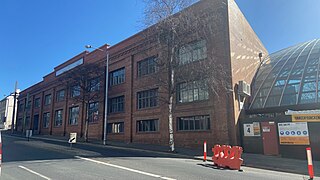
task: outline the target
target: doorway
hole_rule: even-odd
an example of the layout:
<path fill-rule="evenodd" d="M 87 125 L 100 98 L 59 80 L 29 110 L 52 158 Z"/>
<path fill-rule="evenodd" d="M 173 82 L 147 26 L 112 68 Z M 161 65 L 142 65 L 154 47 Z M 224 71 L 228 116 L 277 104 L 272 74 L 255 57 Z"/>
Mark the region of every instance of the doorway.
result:
<path fill-rule="evenodd" d="M 277 134 L 276 123 L 273 121 L 269 121 L 267 122 L 261 122 L 262 129 L 263 147 L 264 155 L 278 155 L 279 153 L 278 137 Z"/>

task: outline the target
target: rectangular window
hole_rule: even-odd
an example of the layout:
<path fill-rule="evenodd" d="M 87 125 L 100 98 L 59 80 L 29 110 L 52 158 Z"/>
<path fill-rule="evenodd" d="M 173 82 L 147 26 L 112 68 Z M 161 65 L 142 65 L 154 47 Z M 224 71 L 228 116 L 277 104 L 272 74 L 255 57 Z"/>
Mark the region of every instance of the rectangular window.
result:
<path fill-rule="evenodd" d="M 197 81 L 192 81 L 194 82 L 182 83 L 178 84 L 177 91 L 177 102 L 180 103 L 191 102 L 196 101 L 205 100 L 209 99 L 208 89 L 206 85 Z"/>
<path fill-rule="evenodd" d="M 124 131 L 124 122 L 117 122 L 115 123 L 108 123 L 108 127 L 107 130 L 108 128 L 108 133 L 123 133 Z"/>
<path fill-rule="evenodd" d="M 100 87 L 100 80 L 99 78 L 95 78 L 90 80 L 89 79 L 88 86 L 88 91 L 90 92 L 99 91 Z"/>
<path fill-rule="evenodd" d="M 138 77 L 139 77 L 150 74 L 154 73 L 158 70 L 157 67 L 157 57 L 155 56 L 151 57 L 150 57 L 139 62 L 138 63 Z"/>
<path fill-rule="evenodd" d="M 23 110 L 24 104 L 22 103 L 20 103 L 18 109 L 20 110 L 18 111 L 23 111 L 24 109 Z"/>
<path fill-rule="evenodd" d="M 40 106 L 40 98 L 36 98 L 34 102 L 34 108 L 39 108 Z"/>
<path fill-rule="evenodd" d="M 70 92 L 71 97 L 75 97 L 80 96 L 80 86 L 78 85 L 74 85 L 76 86 L 72 86 L 71 89 L 71 94 Z"/>
<path fill-rule="evenodd" d="M 79 106 L 75 106 L 77 107 L 71 107 L 69 110 L 69 124 L 72 125 L 77 125 L 77 124 L 79 117 Z"/>
<path fill-rule="evenodd" d="M 151 107 L 156 107 L 158 104 L 158 89 L 153 89 L 149 90 L 143 91 L 137 93 L 138 110 L 139 109 L 141 109 Z"/>
<path fill-rule="evenodd" d="M 88 121 L 91 122 L 96 122 L 98 121 L 99 109 L 99 103 L 97 102 L 92 102 L 94 103 L 89 103 L 88 112 Z"/>
<path fill-rule="evenodd" d="M 58 92 L 57 90 L 56 96 L 56 100 L 57 102 L 62 101 L 64 100 L 65 96 L 65 90 L 59 90 Z"/>
<path fill-rule="evenodd" d="M 112 113 L 120 112 L 124 112 L 124 96 L 121 96 L 117 97 L 109 99 L 109 112 Z"/>
<path fill-rule="evenodd" d="M 29 129 L 30 121 L 30 116 L 26 117 L 25 121 L 25 125 L 26 129 Z"/>
<path fill-rule="evenodd" d="M 157 119 L 154 119 L 150 120 L 143 120 L 137 121 L 137 132 L 155 132 L 159 131 L 159 120 Z"/>
<path fill-rule="evenodd" d="M 201 40 L 199 41 L 193 42 L 184 46 L 182 46 L 179 50 L 179 64 L 187 64 L 192 62 L 195 61 L 201 60 L 207 58 L 207 51 L 206 42 L 205 40 Z"/>
<path fill-rule="evenodd" d="M 28 101 L 27 103 L 27 107 L 25 107 L 29 110 L 31 106 L 31 101 Z"/>
<path fill-rule="evenodd" d="M 125 68 L 121 68 L 121 69 L 116 70 L 112 72 L 110 72 L 109 77 L 109 85 L 112 86 L 124 83 L 125 81 Z"/>
<path fill-rule="evenodd" d="M 50 117 L 50 113 L 48 112 L 46 113 L 44 113 L 43 116 L 43 128 L 48 128 L 49 127 Z"/>
<path fill-rule="evenodd" d="M 203 116 L 198 116 L 182 117 L 178 118 L 178 130 L 181 131 L 200 131 L 209 130 L 210 128 L 210 119 L 209 115 L 205 115 Z"/>
<path fill-rule="evenodd" d="M 51 103 L 51 94 L 49 94 L 45 96 L 45 105 L 50 105 Z"/>
<path fill-rule="evenodd" d="M 63 116 L 63 110 L 56 110 L 55 113 L 54 126 L 57 127 L 61 126 L 62 124 L 63 118 L 62 120 Z"/>

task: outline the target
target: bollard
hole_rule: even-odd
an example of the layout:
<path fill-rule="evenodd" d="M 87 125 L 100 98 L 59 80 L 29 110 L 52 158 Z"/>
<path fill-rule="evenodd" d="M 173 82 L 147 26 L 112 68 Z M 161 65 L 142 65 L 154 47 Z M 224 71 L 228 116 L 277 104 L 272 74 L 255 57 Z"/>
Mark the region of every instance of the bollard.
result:
<path fill-rule="evenodd" d="M 202 161 L 206 162 L 207 158 L 207 145 L 205 140 L 204 143 L 204 160 Z"/>
<path fill-rule="evenodd" d="M 1 175 L 1 171 L 2 157 L 2 143 L 1 130 L 0 133 L 0 177 Z"/>
<path fill-rule="evenodd" d="M 311 148 L 309 146 L 307 149 L 306 147 L 307 154 L 308 168 L 310 179 L 312 180 L 314 177 L 313 167 L 312 160 Z"/>

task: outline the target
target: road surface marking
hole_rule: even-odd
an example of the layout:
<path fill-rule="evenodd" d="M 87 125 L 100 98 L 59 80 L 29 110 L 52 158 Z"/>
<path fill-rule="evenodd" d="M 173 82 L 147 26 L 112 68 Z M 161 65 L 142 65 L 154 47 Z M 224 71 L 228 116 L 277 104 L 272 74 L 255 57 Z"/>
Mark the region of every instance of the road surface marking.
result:
<path fill-rule="evenodd" d="M 100 164 L 101 164 L 112 167 L 121 169 L 137 173 L 142 174 L 144 175 L 153 177 L 167 180 L 177 180 L 172 178 L 162 176 L 160 175 L 153 174 L 151 173 L 145 172 L 138 170 L 133 169 L 121 166 L 108 163 L 104 162 L 91 159 L 78 156 L 74 156 L 77 158 L 88 161 L 94 162 Z"/>
<path fill-rule="evenodd" d="M 21 168 L 29 172 L 39 176 L 45 179 L 50 180 L 51 180 L 51 179 L 41 174 L 34 171 L 23 166 L 18 166 Z"/>

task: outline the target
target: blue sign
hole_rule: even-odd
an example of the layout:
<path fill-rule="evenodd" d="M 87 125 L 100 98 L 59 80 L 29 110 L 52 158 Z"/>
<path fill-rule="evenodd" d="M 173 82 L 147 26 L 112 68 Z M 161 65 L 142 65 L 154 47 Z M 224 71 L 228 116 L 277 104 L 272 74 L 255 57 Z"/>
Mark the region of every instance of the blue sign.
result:
<path fill-rule="evenodd" d="M 295 135 L 295 131 L 291 131 L 291 135 Z"/>
<path fill-rule="evenodd" d="M 297 131 L 297 135 L 301 135 L 301 131 Z"/>
<path fill-rule="evenodd" d="M 284 135 L 284 131 L 282 131 L 281 130 L 280 135 Z"/>
<path fill-rule="evenodd" d="M 308 134 L 307 131 L 303 131 L 303 134 L 306 135 Z"/>
<path fill-rule="evenodd" d="M 288 135 L 291 133 L 288 131 L 286 131 L 285 134 Z"/>

